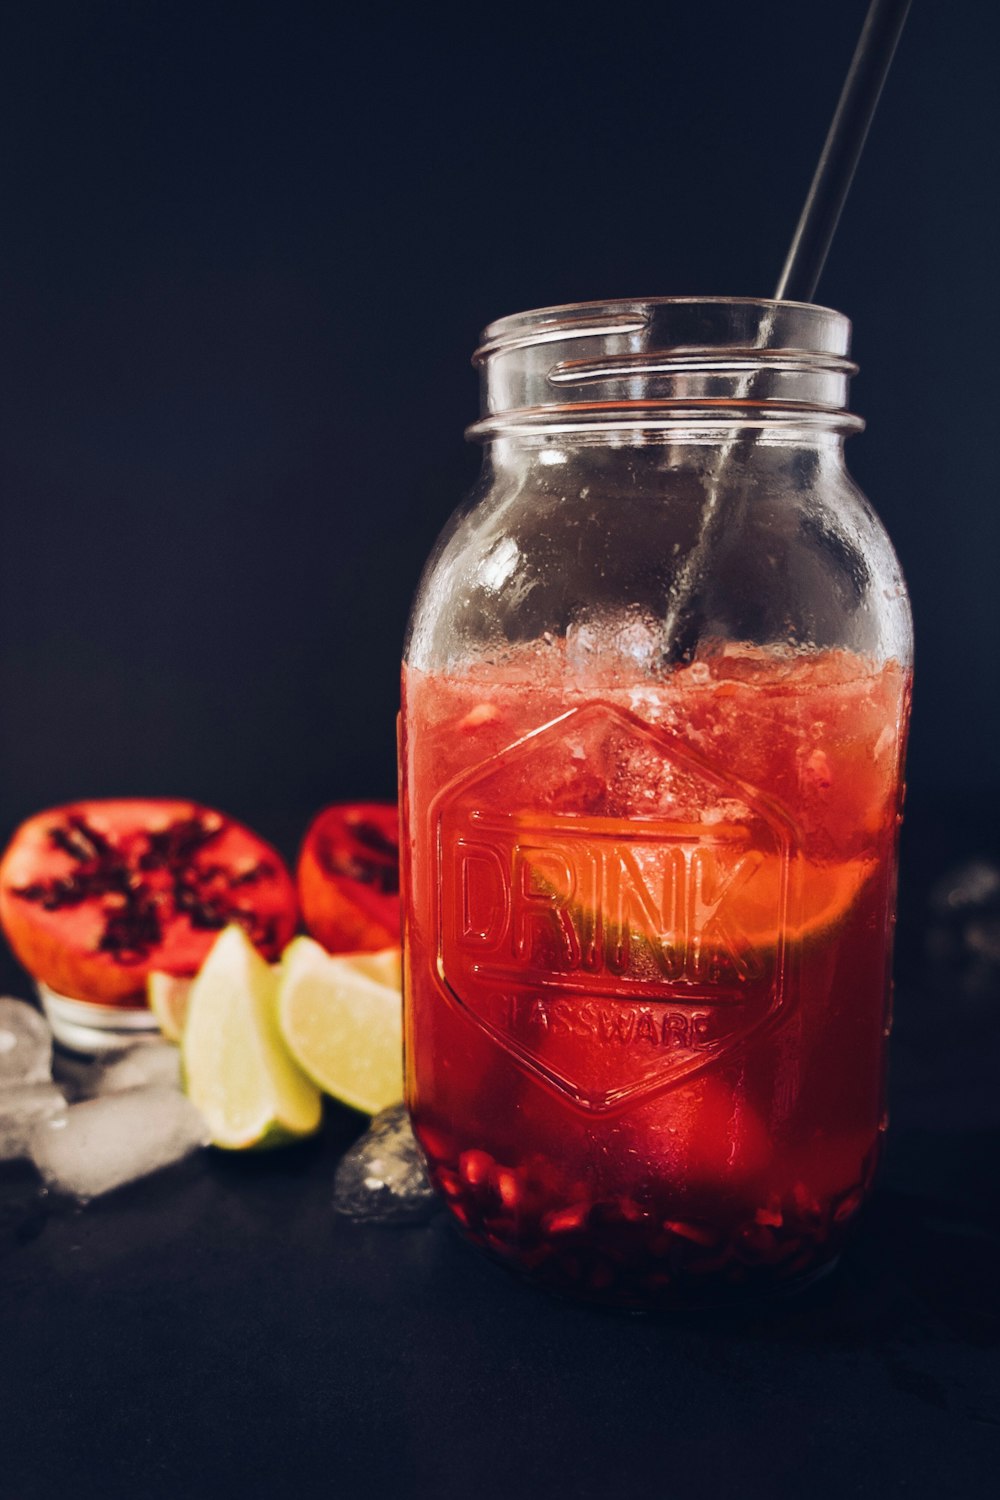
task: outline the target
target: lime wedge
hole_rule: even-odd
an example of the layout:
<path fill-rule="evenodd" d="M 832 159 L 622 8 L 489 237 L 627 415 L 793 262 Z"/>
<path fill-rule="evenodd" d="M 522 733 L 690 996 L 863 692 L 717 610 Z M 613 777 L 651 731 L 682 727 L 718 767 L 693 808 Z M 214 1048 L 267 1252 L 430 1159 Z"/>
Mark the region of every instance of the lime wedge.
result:
<path fill-rule="evenodd" d="M 213 1144 L 226 1149 L 263 1148 L 316 1132 L 321 1122 L 322 1107 L 319 1092 L 294 1064 L 281 1040 L 275 1020 L 276 973 L 256 951 L 240 926 L 230 926 L 221 933 L 192 986 L 181 1043 L 186 1091 L 207 1122 Z"/>
<path fill-rule="evenodd" d="M 343 959 L 358 972 L 379 983 L 399 991 L 402 983 L 401 966 L 401 949 L 397 946 L 373 952 L 360 952 L 342 955 Z"/>
<path fill-rule="evenodd" d="M 401 998 L 399 989 L 380 983 L 358 970 L 355 957 L 330 956 L 318 943 L 308 937 L 295 938 L 283 954 L 279 983 L 278 1016 L 281 1033 L 297 1063 L 320 1088 L 342 1102 L 367 1114 L 375 1114 L 403 1098 Z"/>
<path fill-rule="evenodd" d="M 147 976 L 147 1000 L 164 1038 L 175 1043 L 180 1041 L 193 980 L 188 977 L 181 977 L 158 971 L 151 971 Z"/>

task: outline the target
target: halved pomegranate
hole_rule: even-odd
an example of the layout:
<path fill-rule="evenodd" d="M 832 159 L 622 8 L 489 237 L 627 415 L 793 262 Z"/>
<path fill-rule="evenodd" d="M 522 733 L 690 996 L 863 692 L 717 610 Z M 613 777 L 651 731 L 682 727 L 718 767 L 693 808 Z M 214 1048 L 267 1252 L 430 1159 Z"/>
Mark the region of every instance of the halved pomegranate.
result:
<path fill-rule="evenodd" d="M 186 976 L 197 970 L 221 928 L 237 922 L 266 957 L 274 960 L 295 931 L 297 912 L 294 885 L 281 857 L 253 832 L 217 811 L 187 801 L 124 799 L 79 802 L 38 814 L 18 828 L 0 864 L 0 922 L 17 957 L 30 973 L 63 996 L 107 1004 L 139 1004 L 150 969 Z"/>
<path fill-rule="evenodd" d="M 331 952 L 373 951 L 400 943 L 398 807 L 394 803 L 343 803 L 328 807 L 317 816 L 307 831 L 298 864 L 298 893 L 304 921 L 310 933 Z"/>

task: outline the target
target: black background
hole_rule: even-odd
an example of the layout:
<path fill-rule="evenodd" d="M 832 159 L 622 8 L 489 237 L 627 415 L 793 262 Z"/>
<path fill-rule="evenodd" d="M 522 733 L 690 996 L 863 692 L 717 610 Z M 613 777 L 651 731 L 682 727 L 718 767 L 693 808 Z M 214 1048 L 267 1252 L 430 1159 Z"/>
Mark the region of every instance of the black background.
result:
<path fill-rule="evenodd" d="M 291 851 L 311 811 L 330 799 L 393 794 L 398 659 L 405 618 L 424 557 L 479 463 L 461 433 L 478 409 L 470 352 L 488 319 L 548 302 L 637 294 L 767 294 L 773 286 L 865 12 L 863 0 L 619 4 L 606 14 L 571 5 L 339 8 L 323 3 L 130 3 L 4 4 L 0 40 L 1 376 L 0 827 L 70 797 L 139 793 L 192 795 L 248 819 Z M 997 129 L 995 7 L 916 2 L 818 296 L 852 316 L 861 371 L 852 398 L 870 429 L 850 444 L 851 467 L 888 526 L 912 588 L 918 649 L 911 807 L 985 809 L 998 780 L 1000 609 L 996 565 Z"/>
<path fill-rule="evenodd" d="M 321 3 L 0 3 L 0 837 L 37 808 L 83 795 L 187 794 L 231 810 L 292 851 L 311 811 L 329 799 L 393 794 L 397 657 L 422 558 L 477 468 L 461 432 L 478 408 L 469 356 L 484 322 L 522 308 L 575 299 L 666 293 L 767 294 L 776 278 L 864 13 L 864 0 L 618 4 L 601 15 L 572 5 L 341 10 Z M 331 1104 L 323 1137 L 287 1153 L 231 1158 L 213 1152 L 77 1212 L 38 1203 L 30 1173 L 0 1180 L 0 1495 L 25 1500 L 62 1495 L 207 1500 L 234 1495 L 722 1496 L 993 1496 L 1000 1457 L 998 970 L 977 948 L 997 927 L 928 895 L 957 859 L 1000 852 L 996 804 L 1000 634 L 996 495 L 997 9 L 985 0 L 917 0 L 818 295 L 855 320 L 855 406 L 870 422 L 849 458 L 895 540 L 914 596 L 918 655 L 887 1163 L 880 1189 L 841 1272 L 808 1299 L 730 1319 L 620 1319 L 531 1294 L 461 1247 L 442 1221 L 397 1232 L 351 1226 L 331 1214 L 331 1173 L 363 1120 Z"/>

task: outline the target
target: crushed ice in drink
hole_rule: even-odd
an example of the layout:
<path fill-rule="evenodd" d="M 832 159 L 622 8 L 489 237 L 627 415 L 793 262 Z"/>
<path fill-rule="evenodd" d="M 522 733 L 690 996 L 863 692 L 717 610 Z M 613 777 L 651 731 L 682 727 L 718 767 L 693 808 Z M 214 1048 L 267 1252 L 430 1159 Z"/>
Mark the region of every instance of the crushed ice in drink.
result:
<path fill-rule="evenodd" d="M 0 1089 L 13 1085 L 23 1086 L 48 1082 L 51 1078 L 52 1034 L 45 1020 L 35 1008 L 25 1001 L 3 996 L 0 1000 Z"/>
<path fill-rule="evenodd" d="M 619 671 L 622 657 L 649 672 L 655 672 L 662 654 L 663 638 L 662 621 L 637 609 L 596 614 L 570 623 L 566 632 L 566 661 L 571 670 L 587 671 L 605 665 L 612 673 Z"/>
<path fill-rule="evenodd" d="M 387 1224 L 413 1221 L 428 1216 L 435 1203 L 435 1197 L 426 1173 L 422 1156 L 413 1134 L 405 1106 L 399 1103 L 375 1117 L 369 1129 L 348 1152 L 340 1163 L 335 1177 L 334 1206 L 337 1212 L 353 1219 Z"/>
<path fill-rule="evenodd" d="M 0 1162 L 27 1158 L 30 1154 L 30 1139 L 39 1123 L 54 1118 L 67 1110 L 66 1099 L 60 1090 L 50 1082 L 15 1086 L 8 1085 L 0 1089 Z"/>
<path fill-rule="evenodd" d="M 172 1088 L 160 1086 L 109 1094 L 71 1106 L 63 1115 L 38 1126 L 31 1134 L 31 1155 L 48 1188 L 84 1202 L 173 1165 L 209 1141 L 203 1118 L 185 1096 Z"/>

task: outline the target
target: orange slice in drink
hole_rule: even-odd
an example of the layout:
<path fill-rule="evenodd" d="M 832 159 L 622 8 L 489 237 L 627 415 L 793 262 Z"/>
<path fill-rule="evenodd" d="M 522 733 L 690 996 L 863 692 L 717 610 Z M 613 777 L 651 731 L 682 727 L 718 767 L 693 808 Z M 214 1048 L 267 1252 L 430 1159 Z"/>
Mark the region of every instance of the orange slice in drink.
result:
<path fill-rule="evenodd" d="M 773 953 L 781 939 L 796 946 L 818 938 L 842 920 L 876 866 L 868 859 L 816 862 L 770 850 L 744 850 L 738 860 L 715 864 L 711 849 L 703 862 L 647 852 L 622 844 L 610 869 L 613 880 L 628 879 L 628 892 L 606 890 L 609 872 L 599 873 L 596 860 L 591 862 L 589 899 L 581 890 L 569 861 L 538 850 L 524 860 L 523 883 L 533 909 L 534 931 L 559 957 L 598 932 L 612 948 L 616 933 L 628 932 L 628 948 L 637 951 L 703 952 L 716 946 L 725 954 Z M 603 909 L 599 916 L 594 907 L 595 883 Z"/>
<path fill-rule="evenodd" d="M 872 861 L 859 859 L 834 863 L 816 863 L 800 859 L 789 866 L 787 918 L 784 928 L 785 940 L 791 943 L 802 943 L 822 934 L 842 919 L 875 867 Z M 782 858 L 767 857 L 744 886 L 733 893 L 728 905 L 728 919 L 754 949 L 774 949 L 778 940 L 776 915 L 781 909 L 781 887 L 785 867 Z"/>

